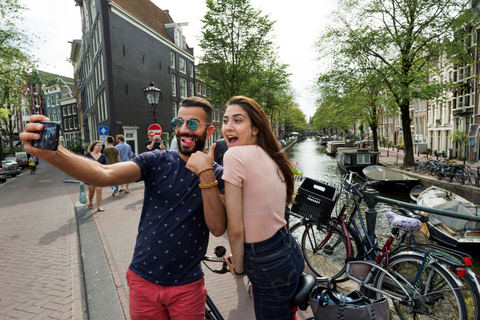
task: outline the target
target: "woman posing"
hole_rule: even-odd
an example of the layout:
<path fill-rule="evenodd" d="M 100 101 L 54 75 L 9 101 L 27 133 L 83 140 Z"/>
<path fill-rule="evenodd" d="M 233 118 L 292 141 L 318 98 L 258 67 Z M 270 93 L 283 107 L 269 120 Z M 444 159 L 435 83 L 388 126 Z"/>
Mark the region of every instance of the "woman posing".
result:
<path fill-rule="evenodd" d="M 229 147 L 224 156 L 225 199 L 228 221 L 228 234 L 232 255 L 232 263 L 227 262 L 234 277 L 240 278 L 247 274 L 252 284 L 256 319 L 292 319 L 289 302 L 295 291 L 304 268 L 304 262 L 301 251 L 294 238 L 287 230 L 284 216 L 285 208 L 292 200 L 294 185 L 294 178 L 288 158 L 283 152 L 271 128 L 269 120 L 257 102 L 247 97 L 239 96 L 231 98 L 226 107 L 223 120 L 222 132 Z"/>
<path fill-rule="evenodd" d="M 105 155 L 101 153 L 102 149 L 102 142 L 98 140 L 94 140 L 91 144 L 87 150 L 89 152 L 85 154 L 85 157 L 95 160 L 102 164 L 107 165 L 107 159 Z M 92 186 L 94 185 L 88 185 L 88 207 L 93 210 L 93 203 L 92 203 L 94 195 L 96 192 L 97 209 L 100 213 L 106 210 L 101 207 L 102 197 L 102 187 Z"/>

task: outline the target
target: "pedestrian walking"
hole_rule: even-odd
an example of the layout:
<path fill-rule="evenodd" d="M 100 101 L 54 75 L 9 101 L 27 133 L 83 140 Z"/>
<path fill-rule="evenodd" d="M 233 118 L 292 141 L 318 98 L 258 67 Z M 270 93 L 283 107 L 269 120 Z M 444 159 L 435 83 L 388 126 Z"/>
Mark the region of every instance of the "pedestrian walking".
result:
<path fill-rule="evenodd" d="M 116 137 L 117 144 L 116 147 L 119 150 L 120 154 L 120 158 L 121 162 L 123 162 L 131 160 L 133 156 L 133 153 L 130 145 L 125 143 L 125 139 L 123 135 L 119 133 Z M 122 193 L 129 193 L 129 185 L 130 184 L 126 183 L 124 188 L 124 184 L 122 184 L 121 183 L 119 192 Z"/>
<path fill-rule="evenodd" d="M 99 140 L 94 140 L 90 145 L 88 149 L 88 153 L 86 153 L 84 157 L 90 159 L 97 161 L 100 165 L 107 165 L 107 160 L 104 154 L 101 153 L 103 146 L 102 142 Z M 86 183 L 88 186 L 88 205 L 89 209 L 93 209 L 93 198 L 96 194 L 97 207 L 97 211 L 102 212 L 106 210 L 101 207 L 102 197 L 102 187 L 95 184 Z M 89 165 L 94 165 L 90 161 L 86 162 L 86 166 L 85 170 L 89 170 Z"/>
<path fill-rule="evenodd" d="M 111 136 L 107 136 L 107 147 L 103 150 L 103 154 L 106 156 L 107 160 L 107 164 L 113 164 L 121 161 L 120 155 L 120 151 L 114 146 L 114 138 Z M 112 192 L 112 196 L 115 196 L 119 191 L 119 186 L 117 185 L 115 186 L 111 186 Z"/>
<path fill-rule="evenodd" d="M 42 115 L 33 115 L 20 136 L 28 153 L 44 159 L 71 176 L 92 185 L 106 186 L 143 180 L 145 185 L 145 194 L 132 261 L 127 272 L 127 280 L 129 288 L 130 316 L 132 320 L 143 319 L 182 319 L 203 320 L 206 297 L 202 268 L 200 263 L 206 252 L 210 232 L 216 236 L 220 236 L 226 231 L 226 220 L 225 207 L 221 198 L 224 188 L 222 167 L 213 162 L 214 144 L 209 150 L 209 155 L 205 154 L 206 141 L 213 135 L 214 127 L 210 125 L 212 117 L 212 107 L 206 100 L 198 97 L 190 97 L 182 100 L 178 110 L 178 118 L 171 120 L 178 144 L 178 151 L 158 150 L 142 153 L 129 161 L 103 166 L 76 155 L 61 146 L 55 151 L 44 150 L 32 147 L 31 142 L 41 137 L 37 132 L 43 130 L 43 125 L 35 122 L 49 119 Z"/>

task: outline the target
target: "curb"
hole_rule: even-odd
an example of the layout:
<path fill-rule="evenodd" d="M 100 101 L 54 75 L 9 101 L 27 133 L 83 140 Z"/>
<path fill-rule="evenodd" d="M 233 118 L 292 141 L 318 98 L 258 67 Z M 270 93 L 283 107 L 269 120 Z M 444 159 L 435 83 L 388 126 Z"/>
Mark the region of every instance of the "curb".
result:
<path fill-rule="evenodd" d="M 83 288 L 84 296 L 82 309 L 85 309 L 86 319 L 116 320 L 127 319 L 119 296 L 117 290 L 114 279 L 107 258 L 95 221 L 89 208 L 78 201 L 75 206 L 75 211 L 79 242 L 80 261 L 79 262 L 81 268 L 80 277 L 83 278 Z"/>

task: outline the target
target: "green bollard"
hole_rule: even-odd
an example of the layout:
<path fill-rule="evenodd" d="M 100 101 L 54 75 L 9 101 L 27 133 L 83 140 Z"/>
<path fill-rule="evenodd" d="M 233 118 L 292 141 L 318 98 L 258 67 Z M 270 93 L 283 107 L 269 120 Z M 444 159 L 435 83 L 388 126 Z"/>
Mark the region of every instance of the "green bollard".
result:
<path fill-rule="evenodd" d="M 82 182 L 80 183 L 80 187 L 79 202 L 82 204 L 86 204 L 87 202 L 87 200 L 85 192 L 84 183 Z"/>

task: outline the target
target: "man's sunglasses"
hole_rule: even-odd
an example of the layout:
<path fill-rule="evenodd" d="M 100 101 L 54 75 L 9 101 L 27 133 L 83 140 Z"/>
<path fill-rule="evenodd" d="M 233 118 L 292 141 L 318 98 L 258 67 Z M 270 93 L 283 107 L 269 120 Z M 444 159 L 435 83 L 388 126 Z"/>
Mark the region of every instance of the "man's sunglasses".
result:
<path fill-rule="evenodd" d="M 187 128 L 191 131 L 196 131 L 198 128 L 200 122 L 199 121 L 194 119 L 190 119 L 185 121 Z M 184 120 L 183 119 L 175 118 L 176 119 L 172 119 L 172 126 L 174 130 L 180 129 L 182 126 L 184 122 Z"/>

